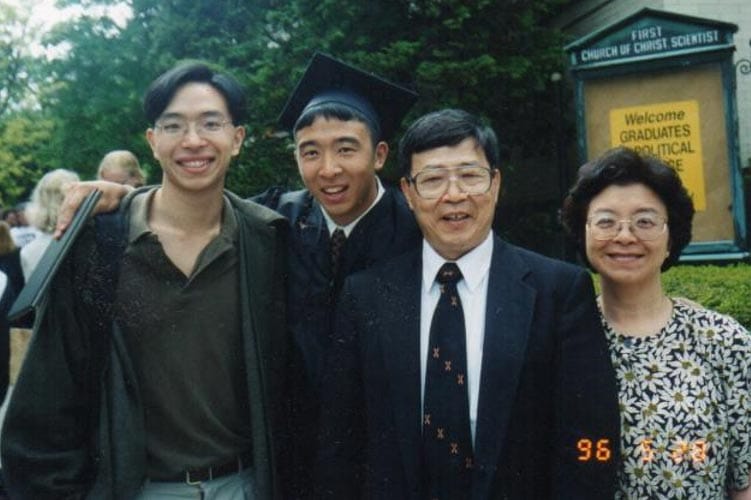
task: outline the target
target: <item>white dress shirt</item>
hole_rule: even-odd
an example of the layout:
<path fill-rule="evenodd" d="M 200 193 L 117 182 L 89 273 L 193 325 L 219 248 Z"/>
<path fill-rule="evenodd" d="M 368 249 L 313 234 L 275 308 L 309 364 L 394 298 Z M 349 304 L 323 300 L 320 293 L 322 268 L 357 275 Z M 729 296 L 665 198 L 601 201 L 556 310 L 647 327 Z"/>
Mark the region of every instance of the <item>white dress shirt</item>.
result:
<path fill-rule="evenodd" d="M 483 242 L 471 251 L 455 261 L 464 277 L 457 285 L 465 320 L 467 364 L 467 377 L 471 434 L 474 442 L 475 436 L 482 360 L 489 271 L 493 248 L 492 230 Z M 421 400 L 423 404 L 430 331 L 433 314 L 440 298 L 440 290 L 435 278 L 441 266 L 447 261 L 436 252 L 427 242 L 423 239 L 422 255 L 423 269 L 421 295 L 420 340 L 421 380 Z"/>

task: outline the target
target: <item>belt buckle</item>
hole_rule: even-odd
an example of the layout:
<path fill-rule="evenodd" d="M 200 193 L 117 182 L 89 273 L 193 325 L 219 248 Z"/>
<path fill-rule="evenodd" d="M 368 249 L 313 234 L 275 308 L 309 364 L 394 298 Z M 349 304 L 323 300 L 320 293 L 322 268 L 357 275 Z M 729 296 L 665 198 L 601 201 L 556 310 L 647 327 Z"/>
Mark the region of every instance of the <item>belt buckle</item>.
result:
<path fill-rule="evenodd" d="M 191 472 L 192 471 L 188 470 L 185 472 L 185 483 L 191 486 L 196 486 L 200 485 L 203 481 L 200 479 L 196 480 L 192 480 L 191 477 Z M 213 471 L 211 467 L 209 467 L 208 470 L 209 480 L 213 480 Z"/>

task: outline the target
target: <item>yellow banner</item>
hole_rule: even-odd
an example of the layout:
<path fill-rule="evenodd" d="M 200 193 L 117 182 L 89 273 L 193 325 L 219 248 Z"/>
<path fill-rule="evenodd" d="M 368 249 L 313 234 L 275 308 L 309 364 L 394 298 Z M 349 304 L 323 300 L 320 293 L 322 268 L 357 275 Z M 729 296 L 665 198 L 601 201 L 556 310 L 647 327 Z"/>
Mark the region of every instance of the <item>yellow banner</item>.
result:
<path fill-rule="evenodd" d="M 634 107 L 610 109 L 610 129 L 612 146 L 624 145 L 642 153 L 647 153 L 658 157 L 676 169 L 692 198 L 696 211 L 704 211 L 706 207 L 705 187 L 700 132 L 699 109 L 698 100 L 668 102 Z"/>

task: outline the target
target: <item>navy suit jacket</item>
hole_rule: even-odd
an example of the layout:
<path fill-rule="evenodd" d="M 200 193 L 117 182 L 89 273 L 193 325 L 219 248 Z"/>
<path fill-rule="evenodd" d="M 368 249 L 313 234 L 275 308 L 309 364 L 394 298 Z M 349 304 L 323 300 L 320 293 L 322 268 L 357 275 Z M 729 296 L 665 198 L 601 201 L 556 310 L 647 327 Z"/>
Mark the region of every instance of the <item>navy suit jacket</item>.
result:
<path fill-rule="evenodd" d="M 615 378 L 595 306 L 591 278 L 583 269 L 517 248 L 495 237 L 489 280 L 471 494 L 471 499 L 605 499 L 613 497 L 619 444 L 619 418 Z M 321 450 L 318 462 L 323 498 L 420 499 L 421 421 L 420 355 L 421 251 L 417 249 L 375 268 L 353 275 L 345 282 L 339 304 L 334 337 L 322 386 Z M 588 457 L 586 444 L 591 442 L 592 450 Z"/>

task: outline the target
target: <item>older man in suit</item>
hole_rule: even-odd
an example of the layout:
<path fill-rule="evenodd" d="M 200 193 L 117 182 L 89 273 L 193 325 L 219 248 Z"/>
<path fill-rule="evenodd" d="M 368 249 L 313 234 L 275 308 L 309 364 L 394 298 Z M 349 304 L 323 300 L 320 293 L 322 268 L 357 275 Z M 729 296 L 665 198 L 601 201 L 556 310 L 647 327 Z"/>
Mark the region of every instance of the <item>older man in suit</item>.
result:
<path fill-rule="evenodd" d="M 502 241 L 491 229 L 501 184 L 497 139 L 493 131 L 474 116 L 459 110 L 444 110 L 421 117 L 408 129 L 400 144 L 401 187 L 424 235 L 423 247 L 346 279 L 340 300 L 333 343 L 323 384 L 320 471 L 322 495 L 335 498 L 432 499 L 612 499 L 620 429 L 615 382 L 596 310 L 591 281 L 585 270 L 531 253 Z"/>

